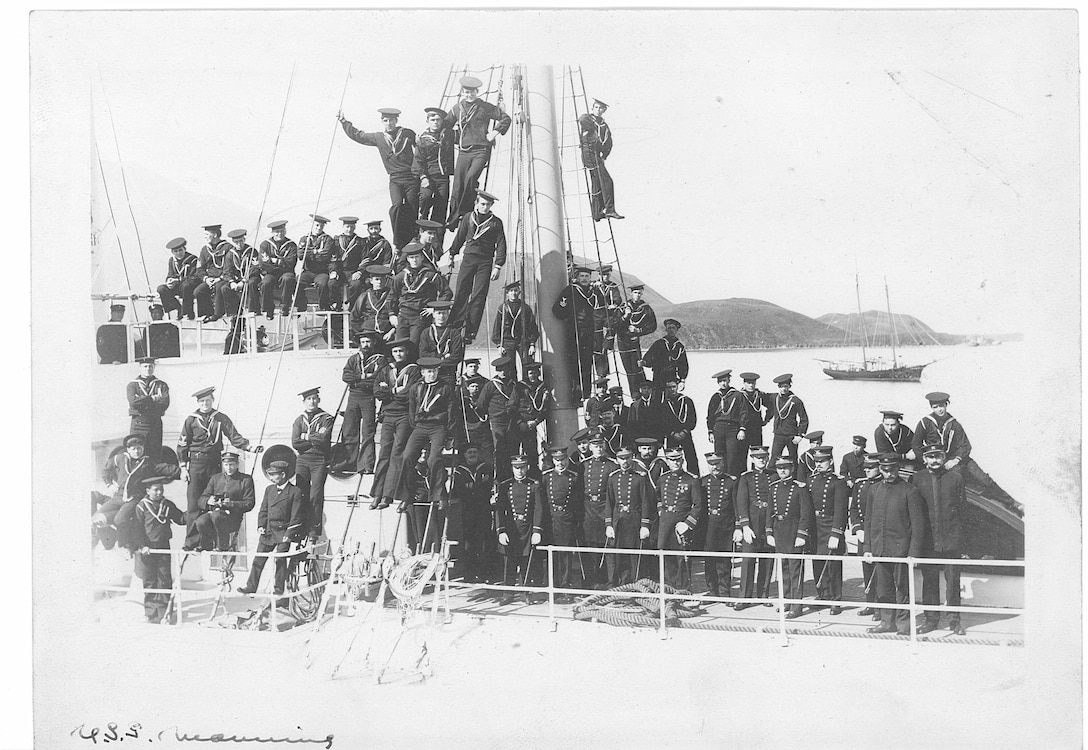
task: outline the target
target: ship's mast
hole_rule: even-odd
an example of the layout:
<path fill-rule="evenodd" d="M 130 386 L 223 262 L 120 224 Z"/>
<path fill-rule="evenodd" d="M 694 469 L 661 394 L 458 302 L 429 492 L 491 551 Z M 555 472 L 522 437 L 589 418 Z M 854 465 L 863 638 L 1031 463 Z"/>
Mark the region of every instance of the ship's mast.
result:
<path fill-rule="evenodd" d="M 893 332 L 892 342 L 893 366 L 898 367 L 898 362 L 896 350 L 896 346 L 898 342 L 898 338 L 896 322 L 891 310 L 890 303 L 890 298 L 886 276 L 885 275 L 884 281 L 887 309 L 889 317 L 891 321 Z"/>
<path fill-rule="evenodd" d="M 859 324 L 861 328 L 862 336 L 862 351 L 863 355 L 862 360 L 863 369 L 866 369 L 868 360 L 866 350 L 868 345 L 867 334 L 860 301 L 860 294 L 859 277 L 857 273 L 855 275 L 855 282 L 857 306 L 859 318 Z"/>
<path fill-rule="evenodd" d="M 531 146 L 531 163 L 525 166 L 532 172 L 535 221 L 533 232 L 539 259 L 537 271 L 538 312 L 541 329 L 541 358 L 546 379 L 551 383 L 556 402 L 548 417 L 550 435 L 569 436 L 578 429 L 578 403 L 572 400 L 575 372 L 571 365 L 574 358 L 566 355 L 574 349 L 569 326 L 552 314 L 552 305 L 569 283 L 565 248 L 560 153 L 555 104 L 555 76 L 551 65 L 529 66 L 517 65 L 515 78 L 524 88 L 525 127 Z"/>

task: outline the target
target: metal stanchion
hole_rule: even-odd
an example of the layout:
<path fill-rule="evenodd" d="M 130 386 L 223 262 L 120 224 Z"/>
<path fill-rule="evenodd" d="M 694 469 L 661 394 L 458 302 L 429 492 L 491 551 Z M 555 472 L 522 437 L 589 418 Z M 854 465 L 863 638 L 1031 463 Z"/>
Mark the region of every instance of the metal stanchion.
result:
<path fill-rule="evenodd" d="M 906 563 L 908 567 L 909 617 L 910 615 L 910 640 L 913 646 L 917 647 L 917 619 L 916 590 L 914 572 L 914 558 L 908 557 Z"/>
<path fill-rule="evenodd" d="M 555 589 L 553 552 L 550 544 L 547 549 L 548 578 L 549 622 L 553 633 L 557 628 L 557 623 L 555 619 Z"/>
<path fill-rule="evenodd" d="M 780 633 L 783 646 L 788 646 L 788 638 L 785 627 L 786 611 L 786 606 L 784 602 L 784 559 L 781 554 L 776 552 L 775 555 L 775 568 L 777 577 L 778 599 L 778 610 Z"/>
<path fill-rule="evenodd" d="M 667 638 L 666 624 L 665 626 L 666 616 L 665 584 L 666 586 L 664 554 L 662 550 L 658 550 L 659 566 L 659 585 L 660 607 L 660 617 L 659 634 L 662 639 Z"/>

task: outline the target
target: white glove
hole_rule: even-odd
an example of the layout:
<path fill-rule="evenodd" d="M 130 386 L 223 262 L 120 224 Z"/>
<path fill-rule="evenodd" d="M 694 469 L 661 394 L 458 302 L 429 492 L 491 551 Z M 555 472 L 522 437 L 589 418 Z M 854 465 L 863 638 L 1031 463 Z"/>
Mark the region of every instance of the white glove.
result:
<path fill-rule="evenodd" d="M 739 429 L 737 435 L 738 440 L 744 440 L 746 436 L 745 430 L 743 429 Z"/>
<path fill-rule="evenodd" d="M 750 526 L 745 525 L 741 530 L 742 536 L 744 543 L 748 544 L 752 544 L 754 542 L 755 536 Z"/>
<path fill-rule="evenodd" d="M 905 454 L 904 453 L 904 457 L 908 459 L 913 460 L 916 458 L 916 454 L 914 450 L 912 449 Z"/>
<path fill-rule="evenodd" d="M 611 539 L 615 539 L 615 532 L 613 526 L 606 526 L 606 538 Z"/>
<path fill-rule="evenodd" d="M 676 524 L 675 528 L 677 534 L 681 535 L 686 534 L 689 529 L 688 523 L 681 521 Z"/>
<path fill-rule="evenodd" d="M 258 527 L 257 531 L 258 535 L 264 535 L 266 531 L 264 527 Z"/>
<path fill-rule="evenodd" d="M 733 531 L 732 539 L 734 544 L 738 544 L 742 542 L 743 538 L 743 533 L 741 529 L 737 529 Z"/>
<path fill-rule="evenodd" d="M 492 270 L 490 276 L 490 281 L 495 281 L 498 277 L 500 273 L 500 267 L 496 266 Z"/>
<path fill-rule="evenodd" d="M 828 546 L 829 550 L 837 550 L 839 547 L 839 538 L 835 536 L 831 536 L 828 541 Z"/>
<path fill-rule="evenodd" d="M 182 481 L 189 482 L 190 480 L 190 476 L 189 471 L 187 466 L 183 466 L 181 470 L 181 477 Z"/>
<path fill-rule="evenodd" d="M 501 532 L 498 537 L 500 545 L 505 546 L 509 545 L 509 535 L 505 532 Z"/>
<path fill-rule="evenodd" d="M 535 546 L 540 544 L 541 540 L 541 536 L 539 532 L 534 532 L 531 536 L 531 544 Z"/>
<path fill-rule="evenodd" d="M 391 314 L 389 317 L 389 321 L 394 328 L 399 324 L 399 317 L 395 314 Z"/>
<path fill-rule="evenodd" d="M 714 441 L 714 438 L 713 431 L 708 431 L 708 440 L 712 445 Z"/>
<path fill-rule="evenodd" d="M 527 350 L 528 354 L 530 358 L 535 359 L 536 355 L 536 349 L 535 344 L 530 344 Z"/>
<path fill-rule="evenodd" d="M 863 544 L 865 541 L 865 534 L 864 530 L 860 530 L 856 532 L 856 537 L 858 542 Z"/>
<path fill-rule="evenodd" d="M 800 444 L 802 437 L 800 436 L 797 436 L 793 437 L 792 442 L 795 444 Z"/>
<path fill-rule="evenodd" d="M 767 545 L 772 547 L 776 547 L 775 539 L 773 535 L 766 535 L 766 541 Z"/>
<path fill-rule="evenodd" d="M 797 547 L 801 547 L 805 545 L 806 541 L 804 538 L 800 537 L 796 537 L 794 546 Z"/>
<path fill-rule="evenodd" d="M 499 134 L 497 130 L 490 130 L 486 135 L 487 140 L 491 143 L 494 144 Z"/>
<path fill-rule="evenodd" d="M 870 551 L 866 551 L 863 555 L 864 558 L 872 558 L 874 554 Z"/>
<path fill-rule="evenodd" d="M 960 464 L 960 459 L 954 458 L 945 463 L 945 469 L 951 469 L 955 467 Z"/>
<path fill-rule="evenodd" d="M 644 526 L 640 528 L 640 539 L 643 540 L 648 539 L 650 535 L 650 531 L 648 527 Z"/>

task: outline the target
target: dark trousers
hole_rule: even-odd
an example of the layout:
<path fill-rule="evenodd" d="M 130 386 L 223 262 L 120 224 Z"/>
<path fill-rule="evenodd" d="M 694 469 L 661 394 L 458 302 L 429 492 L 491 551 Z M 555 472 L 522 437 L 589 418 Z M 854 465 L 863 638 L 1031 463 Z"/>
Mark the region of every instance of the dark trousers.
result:
<path fill-rule="evenodd" d="M 491 154 L 491 145 L 471 147 L 469 151 L 459 151 L 456 160 L 450 204 L 451 223 L 453 218 L 459 218 L 472 211 L 476 196 L 475 192 L 479 186 L 479 179 L 487 165 Z"/>
<path fill-rule="evenodd" d="M 389 183 L 389 190 L 391 205 L 389 212 L 390 220 L 393 233 L 393 244 L 398 250 L 408 244 L 416 234 L 417 227 L 415 223 L 419 212 L 420 191 L 418 178 L 410 174 L 406 176 L 391 177 Z"/>
<path fill-rule="evenodd" d="M 714 452 L 724 457 L 726 464 L 726 473 L 739 477 L 745 470 L 745 464 L 747 452 L 747 446 L 745 441 L 738 439 L 739 425 L 731 424 L 720 419 L 714 424 L 713 433 Z"/>
<path fill-rule="evenodd" d="M 528 353 L 529 345 L 524 343 L 519 343 L 515 346 L 500 346 L 500 356 L 510 356 L 514 372 L 514 378 L 517 379 L 520 373 L 524 375 L 526 364 L 536 361 Z M 516 363 L 519 358 L 521 370 L 519 370 Z"/>
<path fill-rule="evenodd" d="M 515 450 L 519 446 L 520 437 L 518 427 L 504 422 L 491 422 L 492 444 L 496 483 L 512 476 L 512 472 L 510 462 Z"/>
<path fill-rule="evenodd" d="M 946 606 L 961 606 L 960 587 L 961 567 L 957 565 L 921 565 L 922 589 L 922 604 L 927 605 L 940 605 L 941 601 L 940 592 L 940 578 L 943 570 L 946 588 L 945 599 Z M 941 550 L 930 553 L 930 557 L 950 559 L 959 558 L 959 552 L 951 550 Z M 940 621 L 941 612 L 937 611 L 926 610 L 925 615 L 927 620 L 936 623 Z M 958 622 L 961 618 L 959 612 L 953 612 L 949 614 L 949 620 Z"/>
<path fill-rule="evenodd" d="M 141 578 L 144 589 L 172 589 L 171 556 L 163 554 L 136 555 L 135 573 Z M 171 596 L 169 593 L 158 593 L 144 592 L 144 612 L 148 620 L 157 623 L 165 617 Z M 153 547 L 157 549 L 169 549 L 169 542 L 160 547 Z"/>
<path fill-rule="evenodd" d="M 199 515 L 195 523 L 195 527 L 199 536 L 199 545 L 205 549 L 228 550 L 235 546 L 231 540 L 232 534 L 236 534 L 240 526 L 242 514 L 236 510 L 232 515 L 218 508 Z"/>
<path fill-rule="evenodd" d="M 762 426 L 758 423 L 745 425 L 745 438 L 744 442 L 747 448 L 763 446 L 762 437 Z M 750 469 L 750 462 L 746 457 L 745 462 L 745 470 Z"/>
<path fill-rule="evenodd" d="M 503 585 L 510 586 L 521 586 L 527 570 L 528 556 L 520 556 L 506 555 L 504 558 L 504 568 Z"/>
<path fill-rule="evenodd" d="M 462 527 L 460 559 L 464 561 L 466 576 L 482 578 L 486 575 L 488 552 L 493 548 L 495 543 L 491 525 L 491 512 L 487 499 L 467 499 L 462 502 Z"/>
<path fill-rule="evenodd" d="M 685 520 L 686 514 L 664 512 L 659 519 L 658 542 L 658 548 L 664 550 L 678 550 L 687 549 L 686 545 L 682 545 L 675 534 L 675 527 L 678 522 Z M 689 584 L 687 565 L 683 557 L 672 555 L 664 557 L 665 577 L 665 583 L 676 588 L 686 588 Z M 688 535 L 693 534 L 690 529 Z"/>
<path fill-rule="evenodd" d="M 773 466 L 775 462 L 782 454 L 784 449 L 788 452 L 789 457 L 795 464 L 795 476 L 800 476 L 800 467 L 797 463 L 798 455 L 798 445 L 792 441 L 795 436 L 774 434 L 770 455 L 769 465 Z"/>
<path fill-rule="evenodd" d="M 262 309 L 267 315 L 271 315 L 275 312 L 274 296 L 273 298 L 274 289 L 278 288 L 281 296 L 281 314 L 288 315 L 291 311 L 291 304 L 295 289 L 296 279 L 294 272 L 286 272 L 277 276 L 266 274 L 262 275 L 260 283 L 260 296 Z M 300 311 L 305 310 L 305 300 L 300 294 L 300 299 L 295 300 L 295 309 Z"/>
<path fill-rule="evenodd" d="M 407 512 L 406 539 L 409 548 L 414 552 L 418 549 L 420 554 L 430 552 L 433 547 L 436 551 L 441 544 L 442 534 L 445 524 L 446 512 L 439 509 L 437 503 L 417 501 L 411 505 Z"/>
<path fill-rule="evenodd" d="M 615 336 L 610 326 L 603 329 L 599 329 L 594 332 L 594 370 L 598 378 L 605 377 L 611 372 L 610 354 L 615 344 Z"/>
<path fill-rule="evenodd" d="M 398 317 L 398 324 L 396 328 L 396 338 L 408 338 L 418 347 L 419 340 L 423 329 L 430 325 L 430 317 L 424 320 L 418 311 L 408 310 L 403 310 Z"/>
<path fill-rule="evenodd" d="M 180 310 L 190 319 L 194 319 L 194 293 L 197 287 L 203 282 L 198 278 L 189 278 L 179 282 L 178 286 L 173 289 L 164 284 L 159 286 L 157 290 L 166 315 L 175 310 Z M 181 301 L 177 300 L 180 294 Z"/>
<path fill-rule="evenodd" d="M 344 419 L 343 438 L 349 452 L 350 459 L 355 465 L 355 471 L 366 474 L 374 474 L 376 455 L 375 437 L 376 433 L 376 405 L 374 396 L 352 390 L 349 394 Z"/>
<path fill-rule="evenodd" d="M 877 601 L 877 594 L 875 577 L 876 563 L 862 563 L 864 592 L 866 602 L 871 604 Z"/>
<path fill-rule="evenodd" d="M 184 546 L 197 546 L 200 542 L 200 534 L 196 526 L 196 522 L 202 511 L 199 506 L 199 499 L 212 475 L 221 471 L 221 454 L 217 453 L 199 453 L 190 455 L 189 470 L 190 479 L 187 489 L 187 503 L 185 516 L 187 524 Z"/>
<path fill-rule="evenodd" d="M 395 487 L 391 480 L 396 479 L 392 472 L 394 459 L 402 453 L 411 431 L 407 415 L 391 415 L 387 413 L 383 418 L 379 452 L 372 483 L 371 496 L 375 498 L 392 497 Z"/>
<path fill-rule="evenodd" d="M 458 274 L 454 303 L 450 316 L 450 327 L 464 326 L 464 335 L 466 339 L 474 339 L 481 323 L 490 282 L 490 275 L 494 259 L 476 254 L 466 254 L 463 258 L 461 267 Z"/>
<path fill-rule="evenodd" d="M 326 458 L 306 455 L 298 456 L 296 467 L 296 484 L 308 505 L 303 528 L 307 529 L 310 536 L 315 538 L 320 536 L 323 524 L 323 511 L 325 487 L 325 482 L 328 471 L 328 462 Z"/>
<path fill-rule="evenodd" d="M 312 285 L 318 292 L 318 306 L 320 310 L 328 310 L 332 309 L 333 296 L 336 295 L 336 302 L 340 301 L 338 292 L 340 288 L 338 281 L 330 279 L 329 273 L 315 273 L 305 270 L 300 275 L 299 279 L 302 287 L 301 295 Z"/>
<path fill-rule="evenodd" d="M 591 392 L 591 382 L 593 378 L 594 332 L 591 326 L 576 325 L 573 330 L 573 335 L 569 343 L 570 349 L 570 355 L 577 369 L 577 376 L 574 381 L 580 386 L 580 397 L 587 397 Z"/>
<path fill-rule="evenodd" d="M 837 560 L 831 561 L 812 559 L 813 578 L 816 583 L 817 599 L 838 601 L 842 600 L 842 562 Z M 841 553 L 841 546 L 839 552 Z"/>
<path fill-rule="evenodd" d="M 875 562 L 876 585 L 875 585 L 877 601 L 883 603 L 894 603 L 904 605 L 909 604 L 909 597 L 908 566 L 904 563 Z M 881 608 L 880 612 L 881 622 L 884 627 L 896 627 L 899 632 L 904 634 L 909 633 L 909 609 L 887 609 Z"/>
<path fill-rule="evenodd" d="M 246 586 L 250 590 L 257 590 L 267 558 L 259 555 L 270 552 L 283 553 L 290 549 L 290 542 L 275 542 L 267 541 L 263 535 L 258 544 L 256 552 L 258 556 L 254 557 Z M 283 595 L 291 558 L 285 556 L 275 558 L 274 595 Z"/>
<path fill-rule="evenodd" d="M 427 463 L 429 483 L 432 491 L 431 499 L 437 498 L 442 484 L 441 460 L 443 446 L 446 440 L 447 428 L 445 424 L 431 424 L 420 422 L 411 431 L 402 450 L 395 455 L 392 479 L 389 483 L 393 491 L 385 493 L 401 502 L 413 499 L 414 491 L 410 485 L 410 478 L 425 445 L 429 447 Z"/>
<path fill-rule="evenodd" d="M 130 433 L 144 436 L 145 442 L 145 453 L 152 461 L 157 460 L 162 450 L 162 421 L 160 417 L 152 416 L 130 416 Z"/>
<path fill-rule="evenodd" d="M 198 311 L 201 315 L 213 314 L 218 317 L 235 314 L 238 308 L 239 298 L 237 293 L 232 289 L 227 281 L 216 281 L 209 285 L 203 282 L 196 287 L 194 294 L 197 301 Z"/>
<path fill-rule="evenodd" d="M 436 222 L 445 225 L 448 218 L 447 212 L 450 195 L 450 181 L 448 176 L 428 176 L 429 185 L 420 188 L 419 203 L 419 218 Z"/>
<path fill-rule="evenodd" d="M 638 387 L 644 378 L 643 368 L 638 363 L 642 356 L 640 342 L 637 337 L 625 337 L 621 335 L 617 337 L 619 342 L 619 357 L 627 377 L 629 390 L 633 397 L 638 395 Z"/>
<path fill-rule="evenodd" d="M 804 558 L 783 558 L 782 563 L 783 589 L 785 599 L 804 599 Z M 798 611 L 802 609 L 803 605 L 796 603 L 787 605 L 787 609 Z"/>
<path fill-rule="evenodd" d="M 590 200 L 594 219 L 597 220 L 604 217 L 608 212 L 615 212 L 614 183 L 605 165 L 605 161 L 596 155 L 583 152 L 584 163 L 589 174 L 590 180 Z"/>
<path fill-rule="evenodd" d="M 741 570 L 741 591 L 740 596 L 746 598 L 768 598 L 770 576 L 774 560 L 770 558 L 744 558 Z M 767 553 L 775 551 L 765 544 L 765 540 L 758 536 L 751 545 L 747 543 L 742 544 L 742 552 L 751 553 Z"/>

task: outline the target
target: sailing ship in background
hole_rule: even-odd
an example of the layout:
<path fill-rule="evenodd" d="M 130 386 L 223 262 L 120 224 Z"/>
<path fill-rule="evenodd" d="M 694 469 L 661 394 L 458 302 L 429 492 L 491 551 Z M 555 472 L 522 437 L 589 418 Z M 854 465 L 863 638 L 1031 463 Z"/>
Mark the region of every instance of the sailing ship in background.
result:
<path fill-rule="evenodd" d="M 866 314 L 862 312 L 860 300 L 860 283 L 856 273 L 855 284 L 862 353 L 861 361 L 817 359 L 828 364 L 823 369 L 824 373 L 836 380 L 862 380 L 919 382 L 923 369 L 936 360 L 918 365 L 901 364 L 896 350 L 900 344 L 897 318 L 891 312 L 886 276 L 884 280 L 888 322 L 890 329 L 891 360 L 884 357 L 870 357 L 867 350 L 876 344 L 878 335 L 874 329 L 872 343 L 866 325 Z M 932 334 L 922 328 L 914 333 L 914 338 L 921 344 L 941 344 Z M 846 343 L 850 343 L 859 336 L 852 331 L 851 316 L 845 316 L 844 328 Z M 880 315 L 874 311 L 870 311 L 869 317 Z"/>

